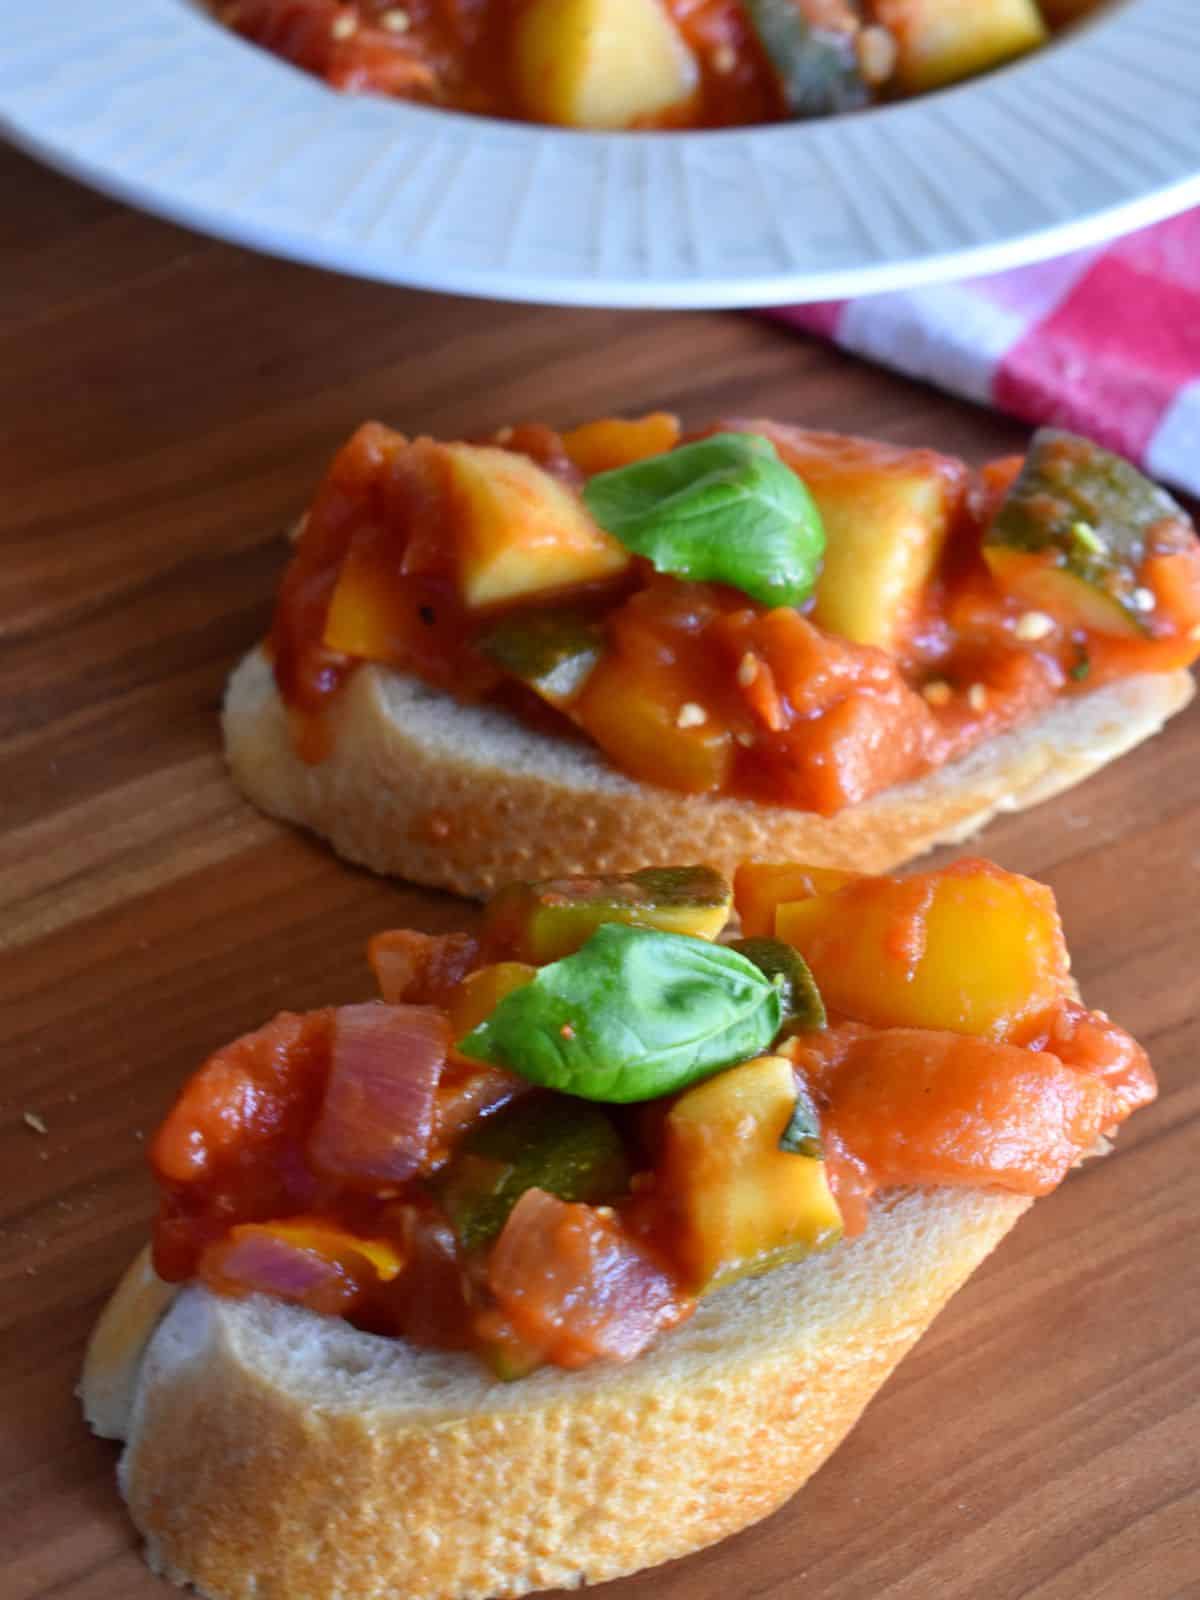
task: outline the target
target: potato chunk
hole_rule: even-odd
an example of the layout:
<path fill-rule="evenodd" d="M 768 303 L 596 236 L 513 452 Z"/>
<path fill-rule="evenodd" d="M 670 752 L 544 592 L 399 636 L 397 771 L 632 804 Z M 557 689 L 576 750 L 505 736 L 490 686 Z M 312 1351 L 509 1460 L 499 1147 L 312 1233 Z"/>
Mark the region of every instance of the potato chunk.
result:
<path fill-rule="evenodd" d="M 658 0 L 532 0 L 519 12 L 513 39 L 514 81 L 523 110 L 533 120 L 589 129 L 618 129 L 657 114 L 688 98 L 698 86 L 698 65 Z"/>
<path fill-rule="evenodd" d="M 781 1056 L 765 1056 L 722 1072 L 684 1093 L 673 1106 L 665 1121 L 662 1182 L 676 1221 L 679 1258 L 685 1265 L 690 1287 L 702 1291 L 774 1267 L 836 1242 L 842 1233 L 842 1218 L 828 1185 L 824 1161 L 780 1149 L 780 1140 L 795 1110 L 797 1091 L 791 1062 Z"/>
<path fill-rule="evenodd" d="M 839 890 L 777 907 L 775 935 L 796 947 L 808 962 L 829 1010 L 875 1026 L 940 1029 L 1020 1044 L 1035 1036 L 1069 992 L 1069 960 L 1052 892 L 1047 887 L 979 860 L 965 860 L 941 872 L 910 878 L 863 878 Z"/>
<path fill-rule="evenodd" d="M 907 94 L 933 90 L 998 65 L 1046 42 L 1047 29 L 1035 0 L 953 0 L 875 0 L 876 19 L 895 34 L 899 51 L 895 82 Z"/>
<path fill-rule="evenodd" d="M 446 445 L 460 593 L 466 607 L 477 609 L 616 576 L 630 564 L 628 552 L 598 526 L 571 492 L 527 457 L 491 446 Z"/>

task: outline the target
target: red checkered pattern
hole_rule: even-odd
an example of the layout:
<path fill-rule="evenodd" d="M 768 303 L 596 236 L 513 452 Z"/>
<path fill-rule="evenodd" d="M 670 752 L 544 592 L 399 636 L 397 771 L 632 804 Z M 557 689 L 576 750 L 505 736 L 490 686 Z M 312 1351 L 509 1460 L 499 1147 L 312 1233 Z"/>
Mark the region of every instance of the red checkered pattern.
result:
<path fill-rule="evenodd" d="M 771 313 L 793 326 L 828 337 L 847 349 L 1034 423 L 1051 423 L 1088 434 L 1143 464 L 1153 475 L 1200 494 L 1200 209 L 1196 209 L 1102 247 L 987 278 L 852 301 L 787 308 Z"/>

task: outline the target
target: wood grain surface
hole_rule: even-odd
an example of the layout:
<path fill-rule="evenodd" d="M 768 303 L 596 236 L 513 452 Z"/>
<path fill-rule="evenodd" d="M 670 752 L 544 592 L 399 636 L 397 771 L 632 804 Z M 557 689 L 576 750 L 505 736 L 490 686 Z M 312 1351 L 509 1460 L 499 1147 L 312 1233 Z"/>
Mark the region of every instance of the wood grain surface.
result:
<path fill-rule="evenodd" d="M 0 523 L 0 904 L 0 1595 L 5 1600 L 149 1600 L 168 1591 L 143 1568 L 115 1486 L 116 1448 L 89 1437 L 72 1396 L 85 1336 L 114 1278 L 144 1238 L 152 1201 L 142 1145 L 183 1078 L 209 1050 L 281 1008 L 350 1000 L 369 991 L 363 940 L 382 925 L 469 926 L 471 906 L 350 870 L 314 841 L 257 816 L 229 786 L 215 721 L 225 675 L 266 626 L 289 523 L 336 443 L 365 416 L 453 437 L 528 416 L 569 423 L 614 409 L 676 408 L 694 420 L 731 406 L 983 456 L 1020 446 L 1021 428 L 746 317 L 522 309 L 397 292 L 255 257 L 136 215 L 0 152 Z M 1161 1101 L 1136 1118 L 1111 1159 L 1088 1166 L 1028 1218 L 937 1323 L 830 1465 L 773 1519 L 710 1552 L 602 1590 L 606 1600 L 805 1596 L 818 1600 L 1171 1600 L 1200 1594 L 1200 1155 L 1200 1021 L 1200 704 L 1159 738 L 1060 801 L 991 828 L 985 848 L 1005 865 L 1047 877 L 1058 893 L 1084 992 L 1148 1042 L 1163 1085 Z"/>

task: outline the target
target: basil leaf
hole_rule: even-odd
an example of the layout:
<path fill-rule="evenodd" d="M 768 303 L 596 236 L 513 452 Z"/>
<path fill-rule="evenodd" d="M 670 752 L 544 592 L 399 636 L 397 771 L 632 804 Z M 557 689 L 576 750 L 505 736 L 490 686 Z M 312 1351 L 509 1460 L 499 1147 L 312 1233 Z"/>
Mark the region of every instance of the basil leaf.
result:
<path fill-rule="evenodd" d="M 819 575 L 826 539 L 819 511 L 801 479 L 780 460 L 771 442 L 757 435 L 724 433 L 589 479 L 582 496 L 595 521 L 628 549 L 650 560 L 656 570 L 690 580 L 726 583 L 767 606 L 797 606 L 809 598 Z"/>
<path fill-rule="evenodd" d="M 457 1044 L 462 1054 L 508 1068 L 533 1082 L 590 1100 L 622 1103 L 654 1099 L 767 1050 L 781 1026 L 779 993 L 758 968 L 734 951 L 702 939 L 609 922 L 600 926 L 577 952 L 540 969 L 533 981 L 506 996 L 488 1018 Z"/>
<path fill-rule="evenodd" d="M 788 1124 L 780 1138 L 779 1148 L 783 1151 L 819 1160 L 823 1160 L 823 1149 L 820 1138 L 820 1124 L 816 1107 L 806 1087 L 798 1083 L 796 1103 Z"/>
<path fill-rule="evenodd" d="M 827 1021 L 825 1008 L 814 978 L 807 964 L 797 950 L 780 940 L 767 937 L 756 937 L 733 942 L 731 947 L 760 969 L 780 994 L 783 1023 L 803 1031 L 825 1028 Z"/>

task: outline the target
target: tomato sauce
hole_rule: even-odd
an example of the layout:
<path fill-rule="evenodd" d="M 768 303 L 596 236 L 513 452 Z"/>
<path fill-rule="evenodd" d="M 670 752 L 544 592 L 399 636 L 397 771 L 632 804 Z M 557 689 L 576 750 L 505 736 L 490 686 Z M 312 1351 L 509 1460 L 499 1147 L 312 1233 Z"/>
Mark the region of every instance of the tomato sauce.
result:
<path fill-rule="evenodd" d="M 337 1039 L 381 1030 L 392 1053 L 415 1041 L 420 1074 L 429 1074 L 431 1039 L 458 1036 L 451 1019 L 484 955 L 473 937 L 393 931 L 374 938 L 370 952 L 386 1001 L 279 1018 L 213 1055 L 185 1086 L 149 1148 L 161 1202 L 154 1237 L 155 1268 L 168 1281 L 196 1277 L 220 1295 L 265 1292 L 375 1332 L 441 1348 L 473 1350 L 503 1377 L 518 1376 L 544 1360 L 572 1369 L 596 1360 L 629 1360 L 694 1309 L 696 1288 L 687 1278 L 677 1208 L 663 1146 L 674 1098 L 647 1102 L 617 1120 L 628 1186 L 607 1204 L 572 1203 L 533 1185 L 520 1195 L 497 1237 L 482 1247 L 455 1232 L 452 1194 L 439 1180 L 465 1140 L 498 1111 L 533 1092 L 526 1081 L 448 1050 L 436 1072 L 432 1119 L 417 1149 L 404 1145 L 407 1086 L 388 1090 L 397 1120 L 390 1124 L 339 1074 Z M 777 1045 L 818 1113 L 826 1178 L 849 1237 L 867 1226 L 873 1194 L 900 1185 L 984 1185 L 1023 1195 L 1046 1194 L 1156 1089 L 1141 1047 L 1106 1017 L 1062 997 L 1024 1045 L 936 1028 L 880 1026 L 833 1013 L 826 1028 L 794 1034 Z M 893 910 L 883 933 L 883 967 L 913 973 L 925 950 L 932 885 L 955 880 L 953 869 L 914 880 L 908 900 L 896 879 L 853 880 L 844 913 L 857 926 L 856 892 L 876 885 Z M 967 862 L 957 876 L 987 885 L 986 864 Z M 468 1186 L 489 1166 L 474 1152 L 467 1157 Z M 381 1151 L 391 1172 L 413 1173 L 401 1182 L 380 1174 Z M 989 868 L 999 882 L 1026 883 Z"/>
<path fill-rule="evenodd" d="M 370 423 L 340 451 L 314 500 L 282 585 L 269 646 L 299 753 L 307 760 L 323 760 L 333 746 L 336 701 L 362 660 L 397 666 L 467 701 L 493 701 L 548 732 L 580 732 L 634 778 L 687 792 L 730 794 L 828 815 L 937 768 L 1044 711 L 1059 697 L 1086 692 L 1123 675 L 1185 666 L 1200 652 L 1200 545 L 1182 523 L 1166 526 L 1150 542 L 1139 580 L 1157 604 L 1144 636 L 1124 638 L 1062 625 L 1000 589 L 980 553 L 982 531 L 1020 464 L 1008 458 L 969 480 L 964 465 L 926 453 L 944 477 L 953 520 L 941 559 L 889 652 L 833 634 L 796 609 L 767 610 L 733 589 L 662 576 L 636 557 L 624 574 L 518 605 L 471 612 L 458 596 L 455 560 L 465 508 L 449 481 L 444 448 Z M 550 704 L 498 666 L 479 642 L 506 614 L 518 620 L 550 607 L 568 608 L 577 621 L 602 628 L 605 647 L 595 670 Z M 903 454 L 894 448 L 756 423 L 797 470 L 810 475 L 849 451 L 886 477 Z M 586 480 L 567 438 L 540 424 L 502 429 L 487 442 L 530 459 L 571 491 Z M 578 431 L 580 458 L 610 466 L 621 446 L 640 454 L 651 435 L 679 438 L 668 417 L 635 424 L 595 424 Z"/>

